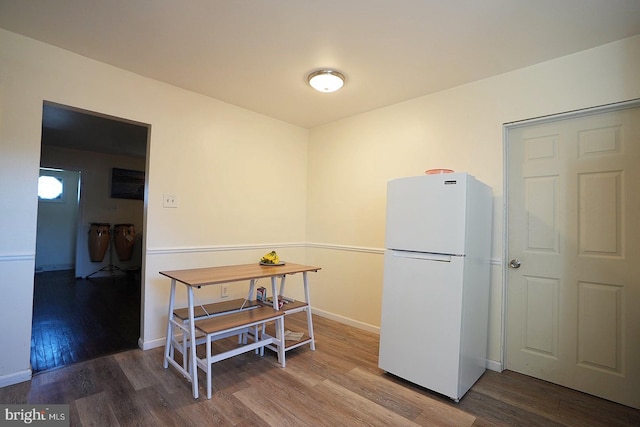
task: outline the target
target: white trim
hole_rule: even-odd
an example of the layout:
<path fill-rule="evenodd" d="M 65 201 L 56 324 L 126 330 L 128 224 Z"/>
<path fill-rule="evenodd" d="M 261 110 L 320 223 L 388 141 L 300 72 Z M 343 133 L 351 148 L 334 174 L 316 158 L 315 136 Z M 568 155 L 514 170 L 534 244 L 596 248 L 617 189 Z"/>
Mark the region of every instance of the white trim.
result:
<path fill-rule="evenodd" d="M 299 247 L 308 248 L 317 248 L 368 253 L 373 253 L 384 254 L 384 248 L 376 248 L 356 246 L 346 245 L 340 245 L 324 243 L 304 242 L 295 242 L 291 243 L 277 243 L 257 244 L 214 246 L 188 247 L 175 247 L 155 248 L 147 249 L 146 253 L 149 255 L 166 254 L 204 252 L 234 251 L 245 250 L 279 248 Z"/>
<path fill-rule="evenodd" d="M 21 254 L 0 254 L 0 262 L 5 262 L 26 261 L 35 261 L 35 253 L 23 253 Z"/>
<path fill-rule="evenodd" d="M 386 249 L 382 248 L 368 247 L 314 242 L 296 242 L 292 243 L 257 244 L 237 245 L 213 246 L 161 248 L 154 248 L 146 250 L 147 255 L 159 255 L 189 253 L 197 253 L 233 251 L 279 248 L 289 248 L 294 247 L 311 248 L 364 253 L 383 255 Z M 490 265 L 503 266 L 503 261 L 498 258 L 490 258 Z"/>
<path fill-rule="evenodd" d="M 292 243 L 257 244 L 235 245 L 206 246 L 186 247 L 175 247 L 153 248 L 145 250 L 147 255 L 159 255 L 185 253 L 204 253 L 211 252 L 234 251 L 247 250 L 264 249 L 279 248 L 302 247 L 307 245 L 303 242 L 296 242 Z"/>
<path fill-rule="evenodd" d="M 345 245 L 340 245 L 324 243 L 311 243 L 307 243 L 307 247 L 316 248 L 328 249 L 332 250 L 345 251 L 349 251 L 367 253 L 377 254 L 384 255 L 385 249 L 383 248 L 379 248 L 365 247 Z M 498 258 L 491 258 L 489 261 L 491 265 L 499 266 L 503 266 L 503 260 Z"/>
<path fill-rule="evenodd" d="M 584 116 L 598 114 L 632 108 L 640 106 L 640 98 L 598 106 L 591 107 L 560 113 L 543 116 L 506 123 L 502 124 L 504 129 L 511 129 L 530 126 L 540 124 L 556 121 L 571 119 Z M 505 157 L 505 165 L 507 160 Z"/>
<path fill-rule="evenodd" d="M 384 248 L 378 248 L 344 245 L 340 245 L 324 243 L 302 242 L 295 242 L 291 243 L 275 243 L 257 244 L 214 246 L 184 247 L 173 247 L 155 248 L 147 249 L 146 255 L 162 255 L 166 254 L 220 252 L 225 251 L 234 251 L 279 248 L 290 248 L 294 247 L 311 248 L 316 248 L 367 253 L 380 254 L 384 254 Z"/>
<path fill-rule="evenodd" d="M 364 247 L 360 246 L 329 244 L 330 243 L 303 242 L 295 242 L 293 243 L 257 244 L 214 246 L 178 247 L 151 248 L 146 250 L 146 255 L 159 255 L 187 253 L 199 253 L 250 250 L 278 248 L 292 248 L 296 247 L 309 248 L 315 248 L 375 254 L 384 255 L 385 248 Z M 23 261 L 35 260 L 35 253 L 26 253 L 22 254 L 0 254 L 0 262 Z M 490 259 L 490 264 L 501 266 L 503 260 L 495 258 Z"/>
<path fill-rule="evenodd" d="M 507 265 L 509 252 L 508 241 L 508 154 L 508 134 L 510 127 L 506 123 L 503 127 L 503 181 L 503 210 L 503 231 L 502 235 L 503 243 L 503 259 Z M 506 335 L 507 321 L 506 317 L 507 311 L 507 293 L 508 273 L 507 269 L 503 264 L 502 269 L 502 291 L 501 314 L 500 339 L 500 359 L 498 372 L 500 372 L 505 368 L 506 358 Z"/>
<path fill-rule="evenodd" d="M 336 321 L 340 323 L 376 334 L 380 335 L 380 327 L 363 322 L 352 319 L 339 315 L 322 310 L 317 309 L 312 307 L 312 313 L 322 317 Z"/>
<path fill-rule="evenodd" d="M 161 337 L 163 338 L 160 338 L 148 341 L 143 341 L 141 337 L 138 340 L 138 346 L 144 351 L 164 346 L 166 342 L 166 337 Z"/>
<path fill-rule="evenodd" d="M 8 375 L 0 376 L 0 388 L 28 381 L 30 381 L 32 377 L 32 372 L 31 368 L 26 370 L 20 371 L 9 374 Z"/>
<path fill-rule="evenodd" d="M 499 372 L 499 373 L 503 371 L 502 363 L 498 361 L 488 360 L 487 359 L 486 366 L 487 369 L 492 371 Z"/>
<path fill-rule="evenodd" d="M 359 246 L 343 245 L 330 244 L 326 243 L 322 243 L 308 242 L 305 246 L 312 248 L 316 248 L 336 250 L 345 251 L 360 252 L 365 253 L 384 254 L 384 249 L 382 248 L 363 247 Z"/>

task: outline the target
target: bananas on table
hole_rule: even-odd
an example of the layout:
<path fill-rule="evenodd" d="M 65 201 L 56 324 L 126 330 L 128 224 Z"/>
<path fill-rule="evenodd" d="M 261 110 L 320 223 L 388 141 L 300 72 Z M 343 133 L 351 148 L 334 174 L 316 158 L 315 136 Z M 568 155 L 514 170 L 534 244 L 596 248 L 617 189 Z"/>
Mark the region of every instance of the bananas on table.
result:
<path fill-rule="evenodd" d="M 280 263 L 279 257 L 275 251 L 271 251 L 263 256 L 260 260 L 260 263 L 263 264 L 275 265 Z"/>

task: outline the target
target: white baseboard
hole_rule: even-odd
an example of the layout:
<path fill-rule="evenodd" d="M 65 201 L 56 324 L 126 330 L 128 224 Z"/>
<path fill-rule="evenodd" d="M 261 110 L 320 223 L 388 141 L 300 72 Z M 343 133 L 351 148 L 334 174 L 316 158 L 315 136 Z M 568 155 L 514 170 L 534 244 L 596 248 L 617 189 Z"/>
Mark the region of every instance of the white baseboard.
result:
<path fill-rule="evenodd" d="M 502 365 L 500 362 L 491 360 L 487 360 L 487 369 L 493 371 L 498 372 L 503 372 Z"/>
<path fill-rule="evenodd" d="M 138 346 L 144 351 L 164 346 L 166 341 L 166 337 L 164 337 L 156 339 L 147 341 L 143 341 L 141 337 L 138 340 Z"/>
<path fill-rule="evenodd" d="M 317 315 L 323 317 L 363 330 L 374 333 L 380 335 L 380 327 L 359 321 L 339 315 L 318 309 L 312 308 L 312 313 Z"/>
<path fill-rule="evenodd" d="M 30 381 L 32 377 L 32 372 L 31 368 L 26 370 L 17 372 L 2 376 L 0 376 L 0 387 L 4 387 L 16 384 L 23 382 Z"/>

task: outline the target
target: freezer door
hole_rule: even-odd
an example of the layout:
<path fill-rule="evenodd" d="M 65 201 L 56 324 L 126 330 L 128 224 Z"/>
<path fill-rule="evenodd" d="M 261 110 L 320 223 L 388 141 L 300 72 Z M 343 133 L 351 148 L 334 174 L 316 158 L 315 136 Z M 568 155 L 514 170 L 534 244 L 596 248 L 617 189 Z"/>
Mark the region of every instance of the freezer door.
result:
<path fill-rule="evenodd" d="M 455 399 L 459 398 L 458 393 L 462 312 L 462 283 L 464 258 L 452 256 L 430 256 L 425 254 L 400 252 L 387 250 L 385 254 L 379 361 L 379 367 L 384 370 L 407 380 Z"/>
<path fill-rule="evenodd" d="M 456 254 L 464 254 L 465 236 L 465 212 L 467 180 L 471 177 L 465 173 L 430 175 L 395 179 L 388 182 L 387 195 L 386 228 L 386 248 L 411 251 Z"/>

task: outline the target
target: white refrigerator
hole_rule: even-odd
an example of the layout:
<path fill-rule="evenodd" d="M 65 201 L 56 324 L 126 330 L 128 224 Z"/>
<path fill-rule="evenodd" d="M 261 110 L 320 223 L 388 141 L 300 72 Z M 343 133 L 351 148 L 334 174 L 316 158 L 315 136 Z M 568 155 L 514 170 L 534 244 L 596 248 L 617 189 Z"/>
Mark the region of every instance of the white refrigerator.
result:
<path fill-rule="evenodd" d="M 457 402 L 481 376 L 486 368 L 490 274 L 492 207 L 491 188 L 466 173 L 448 173 L 395 179 L 388 182 L 387 194 L 386 233 L 379 360 L 379 367 L 389 373 L 449 397 Z"/>

